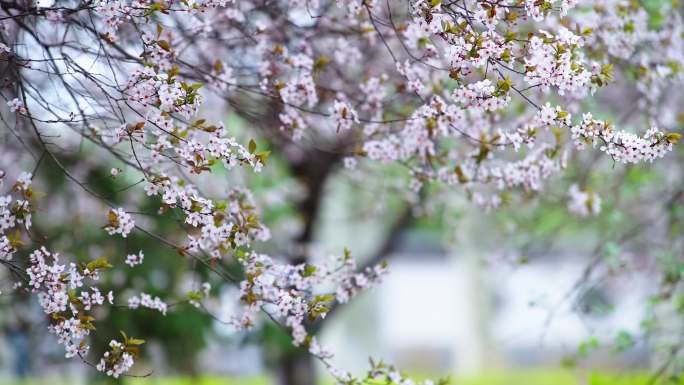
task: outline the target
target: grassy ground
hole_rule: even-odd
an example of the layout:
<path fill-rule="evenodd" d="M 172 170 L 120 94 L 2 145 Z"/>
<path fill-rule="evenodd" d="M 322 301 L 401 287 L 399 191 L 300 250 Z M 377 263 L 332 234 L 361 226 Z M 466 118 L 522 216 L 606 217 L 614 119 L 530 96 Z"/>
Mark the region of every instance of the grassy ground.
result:
<path fill-rule="evenodd" d="M 570 371 L 554 369 L 537 369 L 533 370 L 495 371 L 470 378 L 453 378 L 450 385 L 647 385 L 650 378 L 648 374 L 631 372 L 625 373 L 600 373 L 596 372 L 578 373 Z M 124 385 L 274 385 L 273 381 L 265 377 L 247 378 L 220 378 L 214 377 L 192 378 L 173 377 L 175 378 L 160 378 L 130 379 L 125 381 Z M 58 382 L 53 379 L 35 379 L 30 381 L 16 382 L 0 381 L 0 385 L 82 385 L 84 382 L 74 382 L 70 381 Z M 667 385 L 684 385 L 684 382 L 668 382 Z M 333 385 L 330 381 L 324 385 Z M 93 385 L 103 385 L 101 384 L 89 384 Z"/>
<path fill-rule="evenodd" d="M 473 378 L 459 379 L 452 381 L 453 385 L 648 385 L 650 377 L 647 373 L 627 372 L 629 373 L 601 373 L 595 372 L 579 373 L 563 370 L 531 370 L 525 371 L 489 372 Z"/>

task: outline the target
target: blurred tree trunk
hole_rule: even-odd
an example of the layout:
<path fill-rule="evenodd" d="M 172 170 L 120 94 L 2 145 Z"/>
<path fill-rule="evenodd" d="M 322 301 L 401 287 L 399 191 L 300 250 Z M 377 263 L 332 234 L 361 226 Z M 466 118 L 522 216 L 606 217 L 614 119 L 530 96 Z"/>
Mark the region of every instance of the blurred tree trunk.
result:
<path fill-rule="evenodd" d="M 319 147 L 315 145 L 305 146 L 293 143 L 289 137 L 273 127 L 281 126 L 278 117 L 281 105 L 270 105 L 263 116 L 256 118 L 247 114 L 240 115 L 260 130 L 265 139 L 271 143 L 273 147 L 281 149 L 290 172 L 305 188 L 304 193 L 297 203 L 297 209 L 303 224 L 301 231 L 293 238 L 294 250 L 289 253 L 291 263 L 296 264 L 309 262 L 311 245 L 314 241 L 316 228 L 320 214 L 320 208 L 324 198 L 326 184 L 337 169 L 341 167 L 343 159 L 353 145 L 353 138 L 349 136 L 341 136 L 338 142 L 328 148 Z M 317 378 L 315 364 L 316 359 L 303 349 L 285 349 L 276 356 L 278 385 L 317 385 Z M 413 222 L 411 206 L 407 206 L 403 212 L 395 218 L 386 235 L 380 242 L 377 252 L 359 266 L 360 270 L 381 262 L 393 251 L 398 242 L 403 230 Z M 318 335 L 331 317 L 339 308 L 334 304 L 325 320 L 319 319 L 315 323 L 307 325 L 307 330 L 314 335 Z"/>
<path fill-rule="evenodd" d="M 295 237 L 294 242 L 296 246 L 295 252 L 291 257 L 291 262 L 297 264 L 309 262 L 311 244 L 314 240 L 315 228 L 324 192 L 325 185 L 333 171 L 339 165 L 341 158 L 338 154 L 327 152 L 312 148 L 306 151 L 304 155 L 289 160 L 289 166 L 293 174 L 305 188 L 305 194 L 296 204 L 303 223 L 302 231 Z M 315 358 L 302 348 L 295 351 L 287 350 L 279 357 L 278 368 L 278 381 L 280 385 L 316 385 L 317 379 L 314 363 Z"/>
<path fill-rule="evenodd" d="M 300 233 L 294 240 L 297 246 L 297 251 L 292 259 L 292 263 L 305 263 L 309 262 L 311 244 L 314 240 L 315 228 L 324 196 L 325 185 L 338 167 L 341 167 L 342 156 L 338 155 L 344 151 L 330 152 L 315 149 L 309 149 L 304 156 L 297 157 L 297 160 L 290 160 L 289 166 L 293 174 L 306 188 L 306 193 L 298 203 L 297 207 L 303 222 L 303 227 Z M 314 363 L 315 358 L 302 349 L 295 352 L 284 353 L 279 358 L 278 367 L 278 380 L 280 385 L 317 385 L 317 377 Z M 394 250 L 404 229 L 411 225 L 413 217 L 411 207 L 407 206 L 395 219 L 384 239 L 380 242 L 377 252 L 359 267 L 362 271 L 366 266 L 372 266 L 381 262 Z M 308 325 L 307 329 L 313 334 L 318 334 L 330 318 L 332 314 L 337 312 L 338 306 L 333 305 L 327 318 L 317 320 L 314 324 Z"/>
<path fill-rule="evenodd" d="M 284 354 L 280 359 L 278 371 L 278 383 L 281 385 L 317 385 L 317 378 L 315 369 L 313 356 L 304 351 L 299 351 L 294 354 Z"/>

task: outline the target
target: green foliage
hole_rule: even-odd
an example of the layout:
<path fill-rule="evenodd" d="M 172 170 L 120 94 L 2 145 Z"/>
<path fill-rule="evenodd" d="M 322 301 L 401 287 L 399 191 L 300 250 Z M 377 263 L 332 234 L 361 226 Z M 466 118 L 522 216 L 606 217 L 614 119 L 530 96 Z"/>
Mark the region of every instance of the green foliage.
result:
<path fill-rule="evenodd" d="M 592 350 L 597 349 L 600 345 L 600 341 L 595 337 L 591 337 L 584 341 L 579 345 L 578 350 L 577 352 L 580 357 L 587 357 Z"/>
<path fill-rule="evenodd" d="M 628 332 L 624 331 L 619 331 L 615 338 L 614 346 L 616 351 L 621 352 L 626 350 L 632 347 L 635 343 L 634 337 Z"/>
<path fill-rule="evenodd" d="M 464 385 L 578 385 L 582 384 L 591 385 L 642 385 L 647 384 L 650 377 L 648 373 L 644 372 L 632 372 L 618 373 L 600 372 L 578 373 L 570 370 L 552 369 L 534 369 L 530 370 L 504 371 L 489 371 L 485 374 L 469 379 L 454 381 L 455 384 Z"/>

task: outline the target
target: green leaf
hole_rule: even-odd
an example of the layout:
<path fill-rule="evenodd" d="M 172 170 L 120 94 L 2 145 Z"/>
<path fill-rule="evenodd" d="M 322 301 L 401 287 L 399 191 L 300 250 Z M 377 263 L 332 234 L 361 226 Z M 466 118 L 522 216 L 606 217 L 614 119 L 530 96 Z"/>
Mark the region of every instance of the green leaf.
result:
<path fill-rule="evenodd" d="M 302 274 L 303 277 L 308 277 L 313 275 L 316 271 L 316 266 L 308 264 L 307 264 Z"/>
<path fill-rule="evenodd" d="M 187 293 L 187 297 L 189 300 L 200 301 L 202 298 L 202 294 L 196 291 L 191 291 Z"/>
<path fill-rule="evenodd" d="M 136 346 L 143 345 L 146 341 L 142 339 L 131 338 L 126 341 L 127 346 L 128 345 L 134 345 Z"/>
<path fill-rule="evenodd" d="M 170 51 L 170 45 L 168 41 L 164 40 L 158 40 L 157 43 L 158 46 L 163 49 L 167 51 Z"/>
<path fill-rule="evenodd" d="M 577 352 L 578 356 L 583 357 L 587 357 L 591 351 L 599 347 L 600 346 L 600 342 L 599 341 L 596 337 L 592 336 L 578 346 Z"/>
<path fill-rule="evenodd" d="M 176 65 L 174 65 L 168 73 L 169 80 L 170 79 L 171 79 L 180 73 L 180 68 Z"/>
<path fill-rule="evenodd" d="M 255 155 L 264 165 L 266 165 L 267 161 L 268 158 L 271 153 L 271 151 L 266 150 L 265 151 L 261 151 Z"/>
<path fill-rule="evenodd" d="M 314 64 L 314 69 L 317 70 L 322 70 L 325 66 L 331 62 L 331 61 L 330 57 L 323 55 L 318 58 Z"/>
<path fill-rule="evenodd" d="M 681 138 L 683 136 L 679 133 L 673 133 L 667 133 L 665 136 L 666 140 L 668 143 L 677 144 Z"/>
<path fill-rule="evenodd" d="M 315 302 L 330 302 L 334 300 L 335 298 L 335 296 L 331 294 L 325 294 L 323 295 L 317 295 L 315 298 Z"/>
<path fill-rule="evenodd" d="M 620 331 L 617 335 L 615 339 L 615 351 L 621 352 L 626 350 L 632 347 L 635 343 L 634 339 L 631 334 L 625 331 Z"/>
<path fill-rule="evenodd" d="M 102 257 L 88 263 L 87 262 L 86 268 L 91 271 L 94 271 L 98 269 L 111 268 L 112 268 L 112 266 L 108 261 L 106 258 Z"/>

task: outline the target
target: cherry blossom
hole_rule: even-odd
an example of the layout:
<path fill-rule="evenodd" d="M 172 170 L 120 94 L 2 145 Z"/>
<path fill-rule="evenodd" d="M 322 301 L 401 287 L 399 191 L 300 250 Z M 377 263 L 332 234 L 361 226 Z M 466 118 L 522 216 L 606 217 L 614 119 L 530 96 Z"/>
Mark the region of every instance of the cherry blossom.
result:
<path fill-rule="evenodd" d="M 386 264 L 358 267 L 348 252 L 321 262 L 288 263 L 284 258 L 255 251 L 273 235 L 262 219 L 263 206 L 244 182 L 217 189 L 210 180 L 226 173 L 238 180 L 264 170 L 274 145 L 300 169 L 310 153 L 327 153 L 360 181 L 369 169 L 397 164 L 403 179 L 398 188 L 410 204 L 432 184 L 461 192 L 475 204 L 493 210 L 520 196 L 538 195 L 565 169 L 574 152 L 593 151 L 618 163 L 653 162 L 671 153 L 682 136 L 671 114 L 660 114 L 684 80 L 684 24 L 678 8 L 662 4 L 666 20 L 656 26 L 649 25 L 649 14 L 643 6 L 618 0 L 578 1 L 409 1 L 404 4 L 375 1 L 280 0 L 268 3 L 269 10 L 252 1 L 215 0 L 178 2 L 126 0 L 84 2 L 41 1 L 36 8 L 13 2 L 2 12 L 8 24 L 19 20 L 14 38 L 3 30 L 0 56 L 10 58 L 6 100 L 13 123 L 31 135 L 25 161 L 10 170 L 14 183 L 0 197 L 0 262 L 10 270 L 17 255 L 29 255 L 15 288 L 33 291 L 67 356 L 86 359 L 97 308 L 114 304 L 114 294 L 97 287 L 97 281 L 112 265 L 101 258 L 78 264 L 45 247 L 31 231 L 35 213 L 34 173 L 20 173 L 21 168 L 38 171 L 50 160 L 77 189 L 102 204 L 98 217 L 107 216 L 101 228 L 113 237 L 151 236 L 187 259 L 213 266 L 221 260 L 237 263 L 242 269 L 240 277 L 218 276 L 239 286 L 240 309 L 230 320 L 237 329 L 252 328 L 261 313 L 289 332 L 293 343 L 320 359 L 339 384 L 356 385 L 368 380 L 415 384 L 390 365 L 374 362 L 366 377 L 358 378 L 334 366 L 334 353 L 317 339 L 310 327 L 338 306 L 380 283 L 387 272 Z M 603 120 L 589 99 L 611 83 L 632 83 L 640 96 L 632 110 L 645 119 Z M 101 196 L 64 158 L 70 141 L 93 147 L 82 167 L 109 170 L 110 180 L 117 183 L 139 175 L 139 181 L 119 191 L 116 197 Z M 141 340 L 125 336 L 113 341 L 95 367 L 115 379 L 131 371 Z M 600 213 L 601 199 L 580 183 L 567 190 L 567 209 L 581 217 Z M 145 227 L 144 215 L 161 215 L 172 212 L 184 234 L 168 240 Z M 152 309 L 167 315 L 173 308 L 161 297 L 143 293 L 129 297 L 125 311 Z M 204 284 L 185 299 L 202 311 L 212 289 Z M 141 251 L 126 256 L 125 264 L 133 268 L 144 261 Z M 136 211 L 142 198 L 155 203 L 151 214 Z M 0 188 L 11 178 L 0 170 Z M 10 148 L 26 148 L 20 140 Z"/>
<path fill-rule="evenodd" d="M 129 350 L 131 346 L 139 345 L 141 342 L 138 340 L 133 340 L 129 339 L 124 335 L 126 342 L 122 343 L 116 340 L 111 340 L 109 344 L 110 350 L 106 351 L 95 368 L 99 371 L 103 372 L 114 378 L 118 378 L 130 370 L 134 363 L 134 356 Z"/>
<path fill-rule="evenodd" d="M 128 299 L 128 307 L 132 309 L 136 309 L 141 306 L 145 308 L 156 310 L 160 312 L 164 315 L 166 315 L 168 309 L 168 305 L 158 297 L 152 297 L 150 294 L 142 293 L 138 296 L 133 296 Z"/>
<path fill-rule="evenodd" d="M 599 196 L 588 190 L 583 190 L 573 183 L 569 190 L 568 210 L 573 213 L 579 216 L 584 217 L 591 215 L 596 215 L 600 213 L 601 207 L 601 200 Z"/>
<path fill-rule="evenodd" d="M 7 104 L 12 112 L 17 112 L 21 114 L 26 114 L 27 112 L 23 102 L 17 98 L 14 99 L 9 101 L 8 100 Z"/>
<path fill-rule="evenodd" d="M 136 254 L 129 254 L 126 258 L 125 263 L 131 267 L 134 267 L 143 263 L 144 255 L 142 250 L 141 250 Z"/>
<path fill-rule="evenodd" d="M 347 130 L 351 128 L 353 123 L 359 123 L 358 115 L 354 109 L 346 103 L 335 99 L 331 113 L 335 116 L 336 126 L 336 131 L 343 130 Z"/>
<path fill-rule="evenodd" d="M 105 229 L 110 235 L 119 234 L 123 237 L 126 238 L 133 228 L 134 228 L 135 224 L 131 216 L 122 208 L 110 209 L 107 215 L 108 223 L 105 227 Z"/>

